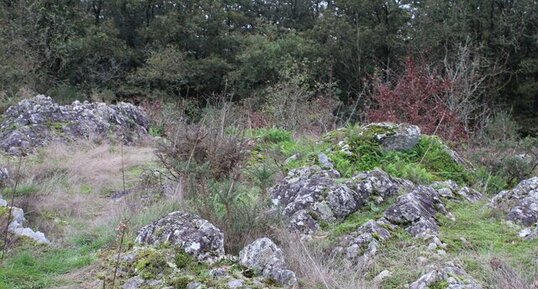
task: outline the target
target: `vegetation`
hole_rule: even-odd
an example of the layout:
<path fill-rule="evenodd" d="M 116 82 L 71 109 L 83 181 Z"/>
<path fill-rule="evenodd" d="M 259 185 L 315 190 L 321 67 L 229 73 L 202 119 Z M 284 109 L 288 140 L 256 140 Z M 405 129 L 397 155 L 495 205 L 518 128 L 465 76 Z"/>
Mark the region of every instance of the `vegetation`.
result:
<path fill-rule="evenodd" d="M 444 115 L 439 131 L 445 136 L 471 132 L 494 107 L 512 108 L 524 134 L 533 134 L 538 104 L 536 78 L 538 50 L 535 39 L 538 17 L 536 1 L 481 1 L 467 2 L 434 0 L 422 1 L 345 1 L 341 0 L 247 1 L 238 2 L 198 0 L 194 1 L 148 1 L 120 0 L 62 1 L 27 0 L 23 1 L 3 1 L 0 7 L 0 67 L 0 111 L 29 91 L 49 94 L 61 101 L 84 99 L 111 101 L 126 99 L 143 103 L 163 99 L 179 102 L 189 99 L 195 106 L 202 107 L 218 94 L 250 107 L 251 119 L 257 126 L 270 120 L 290 129 L 305 121 L 325 122 L 318 116 L 310 116 L 323 110 L 334 110 L 343 121 L 371 118 L 408 118 L 430 128 L 438 125 L 430 118 Z M 292 108 L 290 114 L 303 114 L 303 118 L 288 119 L 290 115 L 280 109 L 285 106 Z M 388 108 L 396 108 L 395 104 L 408 111 L 402 114 Z M 316 127 L 330 131 L 319 122 Z"/>

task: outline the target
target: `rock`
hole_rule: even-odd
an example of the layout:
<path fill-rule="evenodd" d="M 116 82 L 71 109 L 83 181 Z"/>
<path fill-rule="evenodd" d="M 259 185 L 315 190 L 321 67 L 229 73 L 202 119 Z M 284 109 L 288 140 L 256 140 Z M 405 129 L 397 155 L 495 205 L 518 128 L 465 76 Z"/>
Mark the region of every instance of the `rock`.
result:
<path fill-rule="evenodd" d="M 35 231 L 29 228 L 24 227 L 24 224 L 26 221 L 23 210 L 16 207 L 12 207 L 11 212 L 10 223 L 8 227 L 8 232 L 12 234 L 17 237 L 23 237 L 27 238 L 31 240 L 37 244 L 44 245 L 49 245 L 50 242 L 43 233 L 39 231 Z M 9 210 L 8 203 L 0 197 L 0 207 L 4 207 L 5 210 Z"/>
<path fill-rule="evenodd" d="M 333 163 L 332 163 L 327 155 L 323 153 L 319 153 L 321 154 L 318 154 L 318 161 L 322 168 L 327 169 L 333 169 L 334 167 Z"/>
<path fill-rule="evenodd" d="M 231 289 L 234 289 L 239 288 L 243 286 L 243 280 L 235 279 L 236 280 L 232 280 L 227 283 L 227 287 Z"/>
<path fill-rule="evenodd" d="M 341 238 L 340 245 L 333 250 L 333 253 L 343 253 L 347 259 L 356 264 L 362 263 L 363 264 L 369 261 L 376 253 L 379 246 L 379 242 L 390 238 L 391 234 L 384 226 L 385 224 L 381 221 L 374 221 L 370 220 L 361 226 L 354 232 Z"/>
<path fill-rule="evenodd" d="M 381 272 L 373 278 L 373 282 L 376 283 L 380 283 L 385 279 L 391 276 L 392 276 L 392 272 L 391 272 L 388 270 L 384 270 Z"/>
<path fill-rule="evenodd" d="M 421 134 L 420 128 L 416 125 L 402 124 L 397 124 L 385 122 L 383 123 L 372 123 L 363 127 L 363 133 L 373 136 L 375 140 L 379 142 L 385 149 L 394 150 L 409 150 L 416 146 L 420 140 Z"/>
<path fill-rule="evenodd" d="M 406 226 L 406 230 L 412 235 L 416 237 L 422 234 L 436 234 L 439 228 L 435 216 L 438 212 L 446 214 L 448 213 L 442 204 L 439 193 L 431 187 L 425 186 L 417 186 L 413 191 L 398 198 L 396 203 L 385 211 L 384 215 L 387 220 L 394 224 Z"/>
<path fill-rule="evenodd" d="M 492 207 L 502 210 L 508 213 L 507 215 L 507 219 L 525 227 L 529 227 L 534 225 L 538 225 L 538 176 L 521 182 L 511 190 L 506 190 L 499 193 L 492 199 L 491 204 Z"/>
<path fill-rule="evenodd" d="M 122 289 L 139 289 L 143 285 L 145 281 L 140 277 L 136 276 L 127 280 L 122 287 Z"/>
<path fill-rule="evenodd" d="M 288 270 L 281 249 L 268 238 L 260 238 L 248 245 L 240 251 L 239 258 L 239 263 L 244 266 L 252 270 L 257 274 L 285 286 L 293 286 L 298 283 L 293 271 Z"/>
<path fill-rule="evenodd" d="M 223 234 L 219 229 L 209 222 L 194 214 L 182 212 L 174 212 L 140 229 L 137 234 L 136 242 L 147 245 L 157 245 L 167 243 L 183 250 L 200 261 L 214 262 L 220 259 L 224 254 L 224 238 Z"/>
<path fill-rule="evenodd" d="M 203 285 L 204 284 L 194 281 L 187 283 L 186 289 L 200 289 L 204 287 Z"/>
<path fill-rule="evenodd" d="M 409 286 L 409 289 L 425 289 L 430 288 L 442 282 L 446 283 L 446 287 L 442 288 L 453 289 L 482 289 L 481 285 L 473 278 L 469 275 L 459 266 L 455 265 L 451 263 L 447 263 L 444 267 L 440 267 L 434 268 L 430 271 L 423 275 Z"/>
<path fill-rule="evenodd" d="M 74 102 L 70 105 L 60 105 L 56 103 L 49 97 L 39 95 L 34 98 L 22 100 L 17 104 L 7 109 L 0 125 L 0 149 L 12 154 L 17 154 L 32 152 L 37 148 L 45 145 L 54 141 L 66 141 L 87 138 L 107 139 L 112 135 L 122 139 L 125 143 L 129 144 L 146 135 L 149 128 L 149 121 L 144 112 L 134 105 L 122 102 L 115 105 L 109 105 L 102 103 Z"/>
<path fill-rule="evenodd" d="M 0 189 L 6 186 L 9 178 L 9 170 L 8 172 L 7 168 L 0 167 Z"/>
<path fill-rule="evenodd" d="M 393 178 L 381 170 L 360 173 L 343 183 L 335 181 L 341 176 L 335 170 L 324 170 L 317 166 L 311 166 L 290 171 L 288 176 L 271 189 L 272 201 L 275 206 L 280 207 L 282 212 L 289 220 L 289 229 L 308 235 L 319 229 L 319 221 L 331 221 L 344 218 L 355 212 L 369 202 L 381 202 L 391 196 L 410 189 L 413 185 L 411 182 Z"/>

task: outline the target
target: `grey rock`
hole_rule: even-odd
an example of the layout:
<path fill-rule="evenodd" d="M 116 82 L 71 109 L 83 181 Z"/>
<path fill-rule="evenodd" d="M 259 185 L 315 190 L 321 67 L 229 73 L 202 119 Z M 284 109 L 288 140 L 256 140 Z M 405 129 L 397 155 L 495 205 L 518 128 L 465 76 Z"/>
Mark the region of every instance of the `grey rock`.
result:
<path fill-rule="evenodd" d="M 213 262 L 219 260 L 224 254 L 224 238 L 223 234 L 219 229 L 209 222 L 194 214 L 182 212 L 174 212 L 140 229 L 137 234 L 136 242 L 147 245 L 157 245 L 167 243 L 171 245 L 176 246 L 200 261 L 204 261 Z"/>
<path fill-rule="evenodd" d="M 343 183 L 335 180 L 341 176 L 335 170 L 325 170 L 317 166 L 311 166 L 290 171 L 288 176 L 271 189 L 272 201 L 275 206 L 280 208 L 284 216 L 289 219 L 289 229 L 308 235 L 317 230 L 321 221 L 331 221 L 344 218 L 355 212 L 369 202 L 381 202 L 392 196 L 408 190 L 414 186 L 411 182 L 391 177 L 381 170 L 376 170 L 360 173 Z"/>
<path fill-rule="evenodd" d="M 322 168 L 327 169 L 333 169 L 334 167 L 333 163 L 332 163 L 327 155 L 323 153 L 319 153 L 318 156 L 318 161 Z"/>
<path fill-rule="evenodd" d="M 7 109 L 0 125 L 0 149 L 12 154 L 31 153 L 37 148 L 48 144 L 54 141 L 66 141 L 84 138 L 108 139 L 112 136 L 121 138 L 127 145 L 146 135 L 149 127 L 149 121 L 143 111 L 131 104 L 121 102 L 115 105 L 107 105 L 103 103 L 74 102 L 70 105 L 60 105 L 56 103 L 49 97 L 39 95 L 34 98 L 22 100 L 17 104 Z"/>
<path fill-rule="evenodd" d="M 439 265 L 423 275 L 409 286 L 409 289 L 427 289 L 431 285 L 444 281 L 448 283 L 448 289 L 481 289 L 482 287 L 478 282 L 464 271 L 461 266 L 456 265 L 449 263 L 441 267 Z"/>
<path fill-rule="evenodd" d="M 268 238 L 260 238 L 248 245 L 240 251 L 239 258 L 239 263 L 244 266 L 254 271 L 255 274 L 260 275 L 268 279 L 273 280 L 284 286 L 293 286 L 298 283 L 294 272 L 289 270 L 286 266 L 282 250 Z"/>
<path fill-rule="evenodd" d="M 413 191 L 398 198 L 396 203 L 384 212 L 384 217 L 393 224 L 401 225 L 405 226 L 408 232 L 415 237 L 421 234 L 430 233 L 436 234 L 438 231 L 438 225 L 435 216 L 438 212 L 446 214 L 448 213 L 442 204 L 438 191 L 431 187 L 423 186 L 417 186 Z"/>
<path fill-rule="evenodd" d="M 359 264 L 359 263 L 364 264 L 369 261 L 376 253 L 379 246 L 379 242 L 383 241 L 391 237 L 390 233 L 384 226 L 386 225 L 381 221 L 374 221 L 370 220 L 359 227 L 356 231 L 341 238 L 339 245 L 333 251 L 334 254 L 344 254 L 346 258 L 354 263 Z"/>
<path fill-rule="evenodd" d="M 23 226 L 26 221 L 22 208 L 12 207 L 11 219 L 10 223 L 8 227 L 8 232 L 18 237 L 25 237 L 31 240 L 37 244 L 44 245 L 49 245 L 51 242 L 46 238 L 45 234 L 39 231 L 35 231 L 31 229 Z M 7 207 L 8 203 L 4 200 L 0 198 L 0 207 Z"/>
<path fill-rule="evenodd" d="M 227 287 L 231 289 L 234 289 L 243 287 L 243 280 L 235 279 L 236 280 L 232 280 L 227 283 Z"/>
<path fill-rule="evenodd" d="M 186 289 L 200 289 L 204 287 L 205 286 L 201 283 L 194 281 L 191 282 L 187 284 Z"/>
<path fill-rule="evenodd" d="M 382 132 L 374 135 L 374 138 L 385 148 L 391 150 L 409 150 L 416 146 L 420 140 L 421 134 L 420 128 L 416 125 L 404 124 L 398 124 L 385 122 L 383 123 L 374 123 L 367 125 L 363 128 L 364 134 L 375 129 L 382 128 Z"/>
<path fill-rule="evenodd" d="M 0 168 L 0 189 L 7 185 L 7 183 L 9 179 L 9 172 L 7 168 L 1 167 Z"/>
<path fill-rule="evenodd" d="M 136 276 L 129 279 L 123 284 L 122 288 L 125 289 L 137 289 L 141 288 L 145 281 L 140 277 Z"/>
<path fill-rule="evenodd" d="M 534 177 L 523 181 L 511 190 L 506 190 L 499 193 L 492 199 L 491 206 L 493 207 L 507 212 L 507 219 L 525 227 L 529 227 L 535 224 L 538 224 L 538 177 Z"/>

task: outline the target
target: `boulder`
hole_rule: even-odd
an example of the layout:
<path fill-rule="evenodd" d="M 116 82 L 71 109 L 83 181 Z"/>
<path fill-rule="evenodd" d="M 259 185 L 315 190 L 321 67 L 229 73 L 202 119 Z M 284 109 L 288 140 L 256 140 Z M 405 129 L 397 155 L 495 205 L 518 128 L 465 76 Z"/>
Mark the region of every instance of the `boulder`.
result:
<path fill-rule="evenodd" d="M 355 232 L 354 232 L 343 237 L 340 241 L 339 245 L 333 251 L 334 254 L 342 254 L 349 260 L 356 264 L 364 264 L 369 261 L 376 253 L 379 246 L 379 242 L 383 241 L 391 237 L 390 232 L 385 228 L 388 224 L 382 220 L 375 221 L 371 220 L 360 226 Z"/>
<path fill-rule="evenodd" d="M 216 227 L 208 221 L 194 214 L 179 211 L 171 213 L 164 217 L 140 229 L 137 234 L 136 242 L 145 245 L 153 245 L 168 244 L 180 248 L 188 254 L 194 257 L 199 261 L 213 262 L 219 260 L 224 254 L 224 237 L 222 232 Z"/>
<path fill-rule="evenodd" d="M 355 212 L 369 202 L 382 202 L 391 196 L 408 190 L 413 186 L 411 182 L 393 178 L 381 170 L 375 170 L 358 174 L 345 182 L 337 181 L 340 175 L 335 170 L 324 170 L 317 166 L 311 166 L 290 171 L 286 177 L 270 190 L 273 203 L 289 220 L 289 229 L 308 235 L 319 229 L 319 221 L 332 221 L 344 218 Z"/>
<path fill-rule="evenodd" d="M 453 289 L 482 289 L 481 285 L 473 278 L 464 271 L 461 266 L 455 265 L 451 263 L 447 263 L 446 265 L 433 268 L 410 285 L 408 289 L 424 289 L 431 288 L 442 283 L 446 286 L 442 288 Z"/>
<path fill-rule="evenodd" d="M 255 274 L 260 275 L 281 285 L 288 286 L 293 286 L 297 284 L 297 280 L 294 272 L 288 269 L 285 262 L 282 250 L 268 238 L 260 238 L 248 245 L 240 251 L 239 258 L 239 263 L 244 266 L 254 271 Z"/>
<path fill-rule="evenodd" d="M 382 145 L 385 149 L 394 150 L 409 150 L 415 147 L 421 139 L 421 132 L 419 127 L 415 125 L 405 124 L 398 124 L 386 122 L 381 123 L 374 123 L 364 126 L 361 133 L 371 136 Z"/>
<path fill-rule="evenodd" d="M 417 186 L 413 191 L 405 195 L 399 197 L 395 204 L 389 208 L 384 213 L 384 217 L 393 224 L 405 226 L 407 231 L 412 235 L 416 237 L 425 234 L 437 234 L 439 228 L 435 216 L 439 212 L 445 214 L 449 214 L 441 201 L 439 192 L 431 187 L 427 186 Z"/>
<path fill-rule="evenodd" d="M 34 98 L 21 100 L 18 104 L 7 109 L 0 125 L 0 149 L 12 154 L 18 154 L 32 152 L 37 148 L 45 145 L 53 141 L 64 141 L 89 138 L 104 139 L 114 137 L 122 140 L 128 144 L 146 135 L 149 127 L 149 121 L 144 112 L 134 105 L 121 102 L 115 105 L 108 105 L 104 103 L 95 103 L 74 101 L 71 105 L 59 105 L 50 98 L 43 95 L 39 95 Z"/>
<path fill-rule="evenodd" d="M 534 225 L 538 225 L 538 177 L 535 177 L 528 179 L 521 182 L 511 190 L 502 191 L 492 198 L 491 206 L 504 211 L 507 212 L 507 219 L 525 227 L 530 227 Z"/>

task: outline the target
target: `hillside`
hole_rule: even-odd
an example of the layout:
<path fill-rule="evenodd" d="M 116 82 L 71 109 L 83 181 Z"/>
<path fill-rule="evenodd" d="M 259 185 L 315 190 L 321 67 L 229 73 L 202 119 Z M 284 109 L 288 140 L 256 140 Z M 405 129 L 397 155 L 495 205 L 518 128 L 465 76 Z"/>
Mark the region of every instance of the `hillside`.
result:
<path fill-rule="evenodd" d="M 190 288 L 342 288 L 461 288 L 538 289 L 538 147 L 534 139 L 499 140 L 494 133 L 479 145 L 455 143 L 433 134 L 425 134 L 414 124 L 396 123 L 352 124 L 323 132 L 306 133 L 273 127 L 256 127 L 232 103 L 207 108 L 194 119 L 178 110 L 166 115 L 166 110 L 147 111 L 130 104 L 80 103 L 59 106 L 50 98 L 40 96 L 24 100 L 6 110 L 0 121 L 0 218 L 3 231 L 1 242 L 5 251 L 0 269 L 0 288 L 26 289 L 33 288 Z"/>

